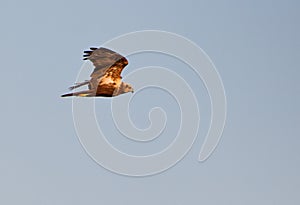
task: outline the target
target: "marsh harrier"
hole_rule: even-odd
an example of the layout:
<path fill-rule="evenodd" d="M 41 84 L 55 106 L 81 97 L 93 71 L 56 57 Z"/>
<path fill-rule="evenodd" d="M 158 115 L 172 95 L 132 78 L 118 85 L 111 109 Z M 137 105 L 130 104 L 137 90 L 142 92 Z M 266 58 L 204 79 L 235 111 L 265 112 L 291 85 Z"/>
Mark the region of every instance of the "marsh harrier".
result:
<path fill-rule="evenodd" d="M 95 68 L 94 69 L 90 76 L 90 80 L 87 80 L 83 82 L 76 83 L 68 89 L 72 90 L 81 86 L 88 85 L 88 90 L 70 93 L 61 95 L 61 97 L 75 96 L 86 97 L 96 97 L 100 96 L 105 97 L 111 97 L 115 96 L 129 92 L 133 92 L 132 86 L 126 83 L 122 82 L 121 72 L 128 63 L 127 59 L 121 55 L 113 51 L 103 47 L 99 48 L 95 48 L 91 47 L 89 51 L 84 51 L 83 60 L 90 60 L 93 64 Z"/>

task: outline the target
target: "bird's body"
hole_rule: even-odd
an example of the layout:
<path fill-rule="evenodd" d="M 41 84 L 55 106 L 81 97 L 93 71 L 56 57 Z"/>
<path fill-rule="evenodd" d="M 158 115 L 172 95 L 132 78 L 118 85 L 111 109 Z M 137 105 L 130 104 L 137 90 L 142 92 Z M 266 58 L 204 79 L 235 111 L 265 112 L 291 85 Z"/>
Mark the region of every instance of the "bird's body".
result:
<path fill-rule="evenodd" d="M 100 97 L 98 96 L 107 97 L 111 97 L 119 95 L 125 93 L 129 92 L 133 92 L 132 86 L 126 83 L 122 82 L 121 72 L 128 63 L 127 59 L 121 55 L 115 52 L 105 48 L 90 48 L 90 51 L 84 51 L 84 60 L 90 60 L 93 64 L 95 66 L 94 71 L 90 74 L 91 79 L 80 83 L 75 83 L 75 85 L 69 88 L 72 90 L 76 88 L 80 87 L 84 85 L 88 85 L 88 90 L 71 93 L 65 94 L 60 97 L 74 96 L 85 97 Z"/>

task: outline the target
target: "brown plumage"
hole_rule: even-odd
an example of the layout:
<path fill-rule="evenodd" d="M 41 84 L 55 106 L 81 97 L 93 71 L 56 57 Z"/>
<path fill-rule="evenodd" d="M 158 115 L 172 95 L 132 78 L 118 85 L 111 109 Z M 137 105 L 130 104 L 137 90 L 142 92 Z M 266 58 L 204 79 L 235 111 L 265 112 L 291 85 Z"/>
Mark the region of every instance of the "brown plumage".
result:
<path fill-rule="evenodd" d="M 90 76 L 90 79 L 80 83 L 76 83 L 68 89 L 72 90 L 79 87 L 84 85 L 88 85 L 88 90 L 77 92 L 65 94 L 60 97 L 72 96 L 89 97 L 98 97 L 96 96 L 111 97 L 116 96 L 121 94 L 129 92 L 133 92 L 132 86 L 128 84 L 121 81 L 121 73 L 124 68 L 128 63 L 127 59 L 121 55 L 113 51 L 106 48 L 95 48 L 91 47 L 89 51 L 84 51 L 83 60 L 90 60 L 93 64 L 95 68 L 94 69 Z"/>

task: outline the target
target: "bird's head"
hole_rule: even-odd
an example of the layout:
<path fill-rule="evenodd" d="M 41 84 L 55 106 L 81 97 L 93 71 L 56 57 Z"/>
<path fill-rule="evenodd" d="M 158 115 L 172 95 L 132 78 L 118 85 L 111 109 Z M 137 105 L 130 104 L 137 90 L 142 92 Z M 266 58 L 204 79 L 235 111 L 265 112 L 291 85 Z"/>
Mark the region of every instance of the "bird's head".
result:
<path fill-rule="evenodd" d="M 132 92 L 133 94 L 134 90 L 133 88 L 130 84 L 126 84 L 125 87 L 124 91 L 127 92 Z"/>
<path fill-rule="evenodd" d="M 124 82 L 122 87 L 123 89 L 122 88 L 123 93 L 132 92 L 133 94 L 134 90 L 133 87 L 129 84 L 125 83 Z"/>

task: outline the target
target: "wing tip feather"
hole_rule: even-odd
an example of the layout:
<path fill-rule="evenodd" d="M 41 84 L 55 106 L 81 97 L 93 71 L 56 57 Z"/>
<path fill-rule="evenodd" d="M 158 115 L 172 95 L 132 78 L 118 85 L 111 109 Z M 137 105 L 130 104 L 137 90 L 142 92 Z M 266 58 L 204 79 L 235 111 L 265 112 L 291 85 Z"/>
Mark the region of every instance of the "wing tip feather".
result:
<path fill-rule="evenodd" d="M 84 53 L 89 54 L 90 54 L 94 51 L 84 51 Z"/>

